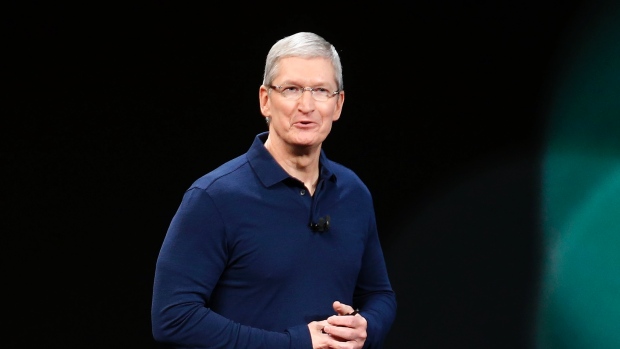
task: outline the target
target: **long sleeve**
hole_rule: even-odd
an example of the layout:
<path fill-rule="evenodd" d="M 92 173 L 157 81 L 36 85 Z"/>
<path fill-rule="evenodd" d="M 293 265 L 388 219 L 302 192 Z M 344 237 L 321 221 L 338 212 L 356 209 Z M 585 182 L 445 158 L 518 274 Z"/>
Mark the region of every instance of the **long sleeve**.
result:
<path fill-rule="evenodd" d="M 208 306 L 217 281 L 227 264 L 227 250 L 225 226 L 213 202 L 202 189 L 190 189 L 184 196 L 183 200 L 170 226 L 157 260 L 154 284 L 152 310 L 152 326 L 154 338 L 159 341 L 176 344 L 178 348 L 297 348 L 304 349 L 311 348 L 310 337 L 306 326 L 295 326 L 281 332 L 268 331 L 243 325 L 219 315 Z"/>
<path fill-rule="evenodd" d="M 391 287 L 384 258 L 379 239 L 374 217 L 370 218 L 370 233 L 368 237 L 367 245 L 360 274 L 358 278 L 357 285 L 354 297 L 354 304 L 361 310 L 360 314 L 365 317 L 368 323 L 367 333 L 368 335 L 364 348 L 381 349 L 395 318 L 397 305 L 395 294 Z"/>

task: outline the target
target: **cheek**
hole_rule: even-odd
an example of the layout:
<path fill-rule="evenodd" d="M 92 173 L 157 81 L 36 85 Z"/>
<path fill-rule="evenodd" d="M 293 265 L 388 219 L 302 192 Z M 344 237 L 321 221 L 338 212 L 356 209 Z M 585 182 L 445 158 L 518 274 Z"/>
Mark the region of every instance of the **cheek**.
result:
<path fill-rule="evenodd" d="M 317 110 L 322 116 L 322 117 L 330 119 L 337 119 L 339 115 L 338 109 L 336 105 L 328 105 L 330 106 L 325 106 L 321 108 L 317 108 Z"/>
<path fill-rule="evenodd" d="M 286 117 L 289 115 L 291 115 L 295 112 L 296 108 L 296 104 L 292 103 L 274 103 L 272 102 L 270 109 L 271 115 L 275 114 L 280 115 Z"/>

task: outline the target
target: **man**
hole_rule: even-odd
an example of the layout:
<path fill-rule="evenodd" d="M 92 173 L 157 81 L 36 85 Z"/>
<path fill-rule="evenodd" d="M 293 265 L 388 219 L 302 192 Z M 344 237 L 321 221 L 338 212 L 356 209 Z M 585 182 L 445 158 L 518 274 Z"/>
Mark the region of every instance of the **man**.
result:
<path fill-rule="evenodd" d="M 154 339 L 178 348 L 381 348 L 395 317 L 396 301 L 389 280 L 378 236 L 372 199 L 367 187 L 351 170 L 328 159 L 322 149 L 322 144 L 341 115 L 344 99 L 342 69 L 338 53 L 331 44 L 313 33 L 301 32 L 282 39 L 273 45 L 267 56 L 263 82 L 259 89 L 260 109 L 268 124 L 268 131 L 257 135 L 248 152 L 228 162 L 194 182 L 186 192 L 164 240 L 156 265 L 152 309 L 152 326 Z"/>

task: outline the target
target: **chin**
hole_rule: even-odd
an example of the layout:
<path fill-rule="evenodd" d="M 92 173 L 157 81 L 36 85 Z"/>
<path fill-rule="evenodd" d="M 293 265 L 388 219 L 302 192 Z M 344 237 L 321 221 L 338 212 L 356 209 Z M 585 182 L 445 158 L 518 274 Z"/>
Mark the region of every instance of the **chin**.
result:
<path fill-rule="evenodd" d="M 294 137 L 292 141 L 293 144 L 296 144 L 300 146 L 309 146 L 318 145 L 323 142 L 325 138 L 321 135 L 314 133 L 312 134 L 299 134 Z"/>

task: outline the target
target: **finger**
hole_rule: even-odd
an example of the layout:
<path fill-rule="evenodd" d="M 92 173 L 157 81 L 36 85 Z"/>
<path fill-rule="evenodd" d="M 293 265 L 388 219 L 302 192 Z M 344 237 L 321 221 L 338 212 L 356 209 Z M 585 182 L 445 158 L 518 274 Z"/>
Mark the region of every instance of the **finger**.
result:
<path fill-rule="evenodd" d="M 339 315 L 354 315 L 354 313 L 355 309 L 351 306 L 340 302 L 336 300 L 333 304 L 333 308 L 335 312 Z"/>
<path fill-rule="evenodd" d="M 329 325 L 324 327 L 324 333 L 328 334 L 332 339 L 342 342 L 343 341 L 348 341 L 352 340 L 356 337 L 355 333 L 351 328 Z"/>
<path fill-rule="evenodd" d="M 311 332 L 314 332 L 318 334 L 323 334 L 327 333 L 323 331 L 324 327 L 329 324 L 326 320 L 322 320 L 324 321 L 314 321 L 308 324 L 308 328 L 309 328 Z"/>

